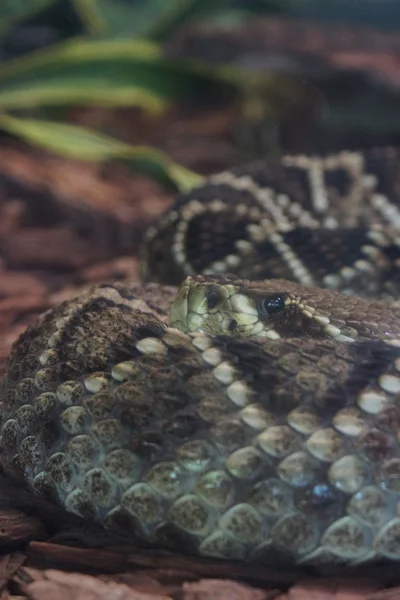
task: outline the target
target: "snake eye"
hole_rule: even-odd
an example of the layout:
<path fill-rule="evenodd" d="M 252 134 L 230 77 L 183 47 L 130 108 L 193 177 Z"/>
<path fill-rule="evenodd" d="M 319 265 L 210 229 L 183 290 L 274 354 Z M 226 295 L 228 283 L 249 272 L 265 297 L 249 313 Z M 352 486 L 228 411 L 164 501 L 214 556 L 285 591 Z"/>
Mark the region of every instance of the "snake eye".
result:
<path fill-rule="evenodd" d="M 261 315 L 270 314 L 276 313 L 281 311 L 285 308 L 285 304 L 284 297 L 279 295 L 272 295 L 264 298 L 259 302 L 258 306 L 258 310 Z"/>
<path fill-rule="evenodd" d="M 215 285 L 210 285 L 207 289 L 205 296 L 205 298 L 207 305 L 207 309 L 211 310 L 217 306 L 221 299 L 221 295 L 219 287 Z"/>

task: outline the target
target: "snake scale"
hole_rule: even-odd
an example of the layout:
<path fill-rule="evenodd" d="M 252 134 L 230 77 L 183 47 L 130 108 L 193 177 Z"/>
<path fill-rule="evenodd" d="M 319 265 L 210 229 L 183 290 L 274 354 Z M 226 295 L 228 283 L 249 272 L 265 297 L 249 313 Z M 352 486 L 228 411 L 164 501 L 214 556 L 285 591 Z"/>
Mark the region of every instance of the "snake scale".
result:
<path fill-rule="evenodd" d="M 211 177 L 198 188 L 183 196 L 146 232 L 142 255 L 143 283 L 104 283 L 44 314 L 14 343 L 0 388 L 1 406 L 0 461 L 4 472 L 47 499 L 85 518 L 132 535 L 153 545 L 216 558 L 265 563 L 273 561 L 307 564 L 357 564 L 380 560 L 400 560 L 400 340 L 399 270 L 400 256 L 400 154 L 396 149 L 386 148 L 321 157 L 296 156 L 239 167 Z"/>

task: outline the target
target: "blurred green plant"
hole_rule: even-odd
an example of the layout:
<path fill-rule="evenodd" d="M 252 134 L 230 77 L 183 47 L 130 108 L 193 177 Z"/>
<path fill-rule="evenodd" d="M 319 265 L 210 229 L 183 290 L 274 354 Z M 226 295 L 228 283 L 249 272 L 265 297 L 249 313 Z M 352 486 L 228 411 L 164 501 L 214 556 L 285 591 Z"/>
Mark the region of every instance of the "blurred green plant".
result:
<path fill-rule="evenodd" d="M 147 2 L 137 3 L 122 0 L 72 0 L 75 9 L 90 33 L 114 35 L 128 33 L 132 36 L 142 36 L 155 39 L 161 37 L 179 23 L 181 23 L 189 16 L 203 11 L 211 8 L 211 0 L 152 0 Z M 219 0 L 213 0 L 217 5 Z"/>
<path fill-rule="evenodd" d="M 0 127 L 9 133 L 17 136 L 48 151 L 52 151 L 72 159 L 103 162 L 102 161 L 118 160 L 123 161 L 136 170 L 143 171 L 163 182 L 167 185 L 172 183 L 181 191 L 187 191 L 200 182 L 201 177 L 173 161 L 169 156 L 159 150 L 142 146 L 133 146 L 104 135 L 94 132 L 84 127 L 48 121 L 25 119 L 20 119 L 4 114 L 0 116 Z"/>
<path fill-rule="evenodd" d="M 0 128 L 12 134 L 62 155 L 89 160 L 91 148 L 94 160 L 107 159 L 103 140 L 93 132 L 65 123 L 52 123 L 45 120 L 46 110 L 57 106 L 62 108 L 70 106 L 139 107 L 149 115 L 155 117 L 161 115 L 175 102 L 193 94 L 199 95 L 210 89 L 228 85 L 235 89 L 234 83 L 228 83 L 228 78 L 217 74 L 211 69 L 203 71 L 186 65 L 179 65 L 166 59 L 157 45 L 143 40 L 113 39 L 103 40 L 86 38 L 71 40 L 4 63 L 0 67 Z M 114 158 L 118 155 L 135 168 L 156 175 L 180 190 L 187 189 L 189 180 L 196 181 L 199 177 L 178 166 L 157 151 L 145 148 L 128 147 L 117 140 L 108 139 L 107 146 Z M 24 118 L 27 110 L 29 117 L 38 116 L 38 120 Z"/>
<path fill-rule="evenodd" d="M 197 98 L 228 91 L 233 97 L 242 95 L 251 88 L 244 72 L 232 68 L 209 66 L 167 58 L 157 40 L 164 38 L 181 22 L 207 14 L 234 14 L 231 0 L 149 0 L 142 2 L 131 0 L 70 0 L 85 26 L 86 34 L 4 62 L 0 66 L 0 128 L 8 133 L 64 156 L 71 156 L 85 160 L 106 160 L 119 158 L 135 168 L 150 174 L 180 190 L 185 190 L 199 180 L 199 176 L 176 164 L 171 159 L 155 149 L 132 146 L 87 129 L 63 122 L 49 121 L 49 114 L 54 117 L 54 106 L 63 109 L 71 106 L 138 107 L 152 117 L 160 116 L 174 103 L 182 101 L 188 97 Z M 57 6 L 57 0 L 2 0 L 0 7 L 1 34 L 23 20 L 52 5 Z M 268 99 L 268 88 L 272 89 L 270 112 L 282 109 L 284 98 L 293 98 L 293 89 L 274 78 L 263 77 L 263 89 Z"/>
<path fill-rule="evenodd" d="M 0 3 L 0 39 L 15 25 L 24 19 L 28 18 L 38 13 L 53 4 L 55 0 L 2 0 Z"/>
<path fill-rule="evenodd" d="M 88 30 L 93 33 L 98 33 L 111 35 L 122 34 L 129 32 L 129 35 L 142 36 L 156 40 L 165 40 L 176 27 L 185 23 L 205 18 L 211 21 L 226 22 L 236 21 L 253 12 L 267 14 L 284 11 L 286 4 L 291 0 L 144 0 L 72 0 L 73 6 Z"/>
<path fill-rule="evenodd" d="M 197 70 L 193 67 L 178 64 L 165 58 L 161 49 L 157 44 L 144 40 L 75 38 L 71 40 L 13 60 L 0 65 L 0 109 L 16 109 L 45 106 L 69 105 L 124 106 L 139 106 L 153 115 L 158 115 L 167 109 L 168 104 L 186 95 L 199 93 L 207 87 L 222 84 L 222 79 L 211 69 Z"/>

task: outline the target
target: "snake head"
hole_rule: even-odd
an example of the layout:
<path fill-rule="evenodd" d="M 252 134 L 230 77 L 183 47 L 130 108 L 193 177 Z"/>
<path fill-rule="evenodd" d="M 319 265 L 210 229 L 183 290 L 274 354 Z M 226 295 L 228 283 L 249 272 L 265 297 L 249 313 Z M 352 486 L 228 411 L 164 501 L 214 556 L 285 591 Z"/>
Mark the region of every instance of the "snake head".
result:
<path fill-rule="evenodd" d="M 274 339 L 294 337 L 332 338 L 342 342 L 351 342 L 358 338 L 385 337 L 399 337 L 399 331 L 394 332 L 392 326 L 385 333 L 380 323 L 368 318 L 368 312 L 375 317 L 378 313 L 378 306 L 361 298 L 302 285 L 289 281 L 275 279 L 252 282 L 233 276 L 188 276 L 179 288 L 170 313 L 170 325 L 186 332 L 200 332 L 213 335 L 226 334 Z"/>
<path fill-rule="evenodd" d="M 188 278 L 183 282 L 173 303 L 170 315 L 170 324 L 186 332 L 201 332 L 211 334 L 237 334 L 245 336 L 266 336 L 274 339 L 280 337 L 274 329 L 274 321 L 279 313 L 283 314 L 291 300 L 286 293 L 251 293 L 245 282 L 234 276 L 212 276 L 208 277 L 198 276 Z"/>

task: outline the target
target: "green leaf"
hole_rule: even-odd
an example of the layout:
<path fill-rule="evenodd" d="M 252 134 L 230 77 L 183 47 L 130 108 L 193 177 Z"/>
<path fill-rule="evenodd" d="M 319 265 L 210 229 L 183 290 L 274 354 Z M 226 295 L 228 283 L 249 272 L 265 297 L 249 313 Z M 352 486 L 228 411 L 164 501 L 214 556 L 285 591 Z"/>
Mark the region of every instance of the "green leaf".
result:
<path fill-rule="evenodd" d="M 139 2 L 128 2 L 124 0 L 72 0 L 75 9 L 88 30 L 93 33 L 98 34 L 120 35 L 128 33 L 132 36 L 142 36 L 154 39 L 167 39 L 175 27 L 184 23 L 206 19 L 211 22 L 230 22 L 234 20 L 242 21 L 249 13 L 268 14 L 272 11 L 271 4 L 272 0 L 244 0 L 240 3 L 229 0 L 143 0 Z M 276 0 L 279 8 L 284 0 Z"/>
<path fill-rule="evenodd" d="M 152 113 L 157 114 L 166 109 L 168 103 L 192 94 L 202 94 L 210 85 L 220 87 L 221 80 L 212 69 L 197 70 L 184 66 L 180 66 L 166 59 L 157 44 L 142 40 L 119 39 L 97 40 L 75 39 L 44 50 L 4 63 L 0 67 L 0 109 L 17 109 L 42 106 L 79 105 L 115 106 L 140 106 Z"/>
<path fill-rule="evenodd" d="M 156 149 L 143 146 L 134 146 L 95 132 L 83 127 L 47 121 L 20 119 L 3 114 L 0 118 L 0 128 L 7 132 L 44 149 L 72 159 L 94 161 L 123 160 L 134 169 L 151 176 L 180 191 L 186 191 L 190 189 L 201 181 L 201 176 L 176 163 L 166 154 Z"/>
<path fill-rule="evenodd" d="M 0 0 L 0 38 L 8 32 L 11 27 L 20 21 L 29 17 L 41 11 L 54 3 L 54 0 Z"/>
<path fill-rule="evenodd" d="M 173 24 L 189 11 L 203 0 L 148 0 L 142 3 L 130 4 L 123 0 L 73 0 L 73 6 L 90 32 L 103 34 L 108 33 L 112 35 L 128 33 L 132 36 L 149 36 L 156 30 L 163 29 Z M 213 2 L 218 4 L 217 0 Z"/>

